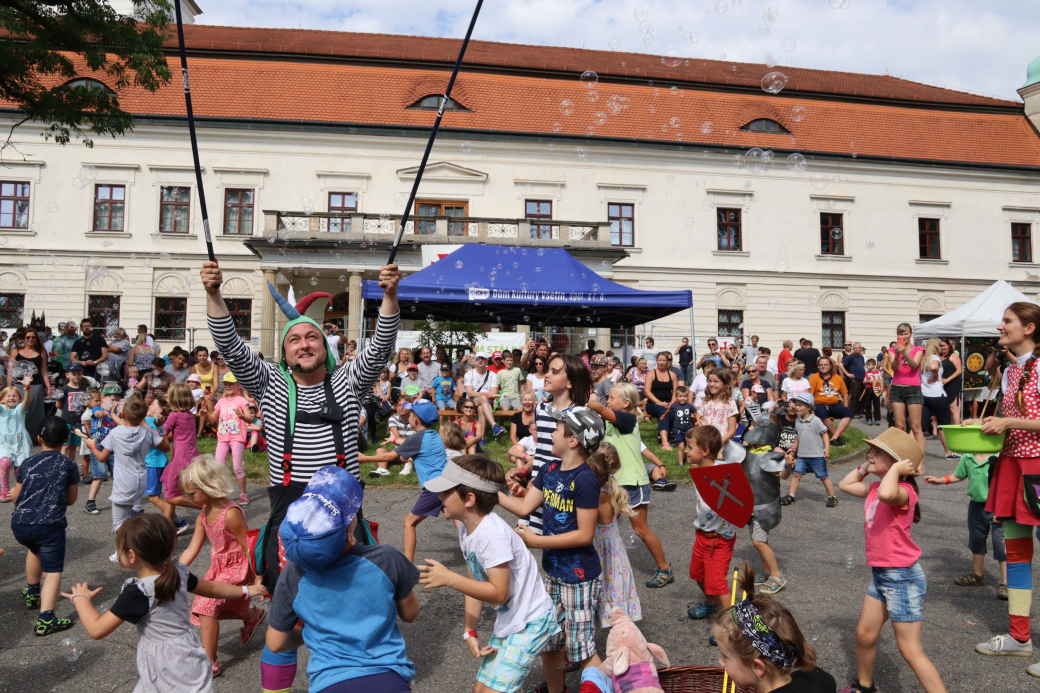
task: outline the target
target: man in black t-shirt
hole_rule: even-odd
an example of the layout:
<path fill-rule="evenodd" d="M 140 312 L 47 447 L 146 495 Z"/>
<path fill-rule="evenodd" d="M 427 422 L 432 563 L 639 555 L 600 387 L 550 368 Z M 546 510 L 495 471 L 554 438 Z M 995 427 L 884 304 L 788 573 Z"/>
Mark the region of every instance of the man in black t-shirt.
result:
<path fill-rule="evenodd" d="M 814 348 L 811 341 L 807 339 L 801 340 L 802 348 L 798 349 L 794 354 L 794 358 L 802 362 L 805 366 L 805 377 L 807 378 L 811 375 L 817 372 L 817 362 L 821 355 L 820 351 Z"/>
<path fill-rule="evenodd" d="M 691 384 L 694 376 L 692 368 L 693 360 L 693 351 L 688 338 L 683 338 L 681 346 L 677 348 L 675 352 L 678 357 L 679 366 L 684 375 L 683 379 L 687 384 Z"/>
<path fill-rule="evenodd" d="M 101 333 L 93 333 L 90 319 L 81 320 L 80 328 L 82 336 L 73 343 L 71 358 L 72 363 L 79 363 L 83 368 L 83 374 L 88 377 L 97 378 L 96 365 L 108 359 L 108 345 Z"/>
<path fill-rule="evenodd" d="M 798 418 L 794 413 L 793 409 L 782 404 L 775 409 L 774 413 L 779 420 L 781 428 L 780 435 L 778 439 L 777 446 L 785 455 L 790 451 L 796 440 L 796 433 L 795 424 Z"/>

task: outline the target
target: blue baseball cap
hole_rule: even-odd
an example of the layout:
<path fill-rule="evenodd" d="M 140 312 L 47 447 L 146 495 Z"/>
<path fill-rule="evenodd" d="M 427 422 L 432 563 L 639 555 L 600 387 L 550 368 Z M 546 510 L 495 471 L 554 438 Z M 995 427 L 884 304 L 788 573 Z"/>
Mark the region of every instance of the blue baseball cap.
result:
<path fill-rule="evenodd" d="M 330 465 L 320 468 L 314 475 L 301 496 L 288 507 L 285 518 L 278 529 L 287 559 L 306 571 L 320 570 L 328 566 L 342 554 L 347 538 L 347 529 L 357 514 L 363 499 L 363 488 L 351 473 L 339 467 Z"/>
<path fill-rule="evenodd" d="M 82 365 L 83 364 L 76 363 L 72 363 L 68 369 L 71 373 L 71 371 L 83 371 L 84 369 Z"/>
<path fill-rule="evenodd" d="M 428 400 L 423 399 L 419 399 L 415 401 L 402 404 L 404 409 L 413 411 L 425 424 L 430 425 L 436 423 L 439 419 L 439 413 L 435 405 Z"/>

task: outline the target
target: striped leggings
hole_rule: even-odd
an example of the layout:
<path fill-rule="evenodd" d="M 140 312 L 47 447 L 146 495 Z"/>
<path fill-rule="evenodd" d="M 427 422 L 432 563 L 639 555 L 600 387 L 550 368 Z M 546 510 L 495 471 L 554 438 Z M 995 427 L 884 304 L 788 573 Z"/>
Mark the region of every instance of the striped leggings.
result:
<path fill-rule="evenodd" d="M 1003 520 L 1007 557 L 1008 603 L 1010 620 L 1010 635 L 1021 642 L 1030 640 L 1030 612 L 1032 596 L 1032 561 L 1034 552 L 1033 533 L 1036 528 L 1030 525 L 1020 524 L 1011 520 Z"/>

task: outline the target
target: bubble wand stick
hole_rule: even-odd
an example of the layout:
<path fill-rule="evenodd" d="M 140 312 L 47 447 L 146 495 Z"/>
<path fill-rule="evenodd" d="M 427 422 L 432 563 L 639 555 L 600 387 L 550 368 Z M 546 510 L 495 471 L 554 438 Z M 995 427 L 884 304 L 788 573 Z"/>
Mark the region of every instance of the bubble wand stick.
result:
<path fill-rule="evenodd" d="M 193 156 L 195 173 L 198 191 L 208 257 L 211 262 L 216 262 L 211 236 L 207 206 L 205 198 L 193 112 L 187 64 L 181 5 L 180 0 L 174 0 L 181 67 L 188 123 Z"/>
<path fill-rule="evenodd" d="M 413 204 L 437 134 L 443 117 L 445 108 L 448 101 L 482 5 L 483 0 L 478 0 L 444 94 L 441 99 L 436 119 L 433 126 L 407 203 L 391 250 L 387 264 L 393 264 L 408 221 L 411 208 Z"/>

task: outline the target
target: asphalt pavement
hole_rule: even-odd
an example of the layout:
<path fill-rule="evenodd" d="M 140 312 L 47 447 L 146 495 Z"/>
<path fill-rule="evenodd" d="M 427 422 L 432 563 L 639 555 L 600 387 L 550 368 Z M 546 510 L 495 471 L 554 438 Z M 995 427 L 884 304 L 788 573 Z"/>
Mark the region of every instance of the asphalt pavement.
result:
<path fill-rule="evenodd" d="M 922 488 L 922 521 L 912 532 L 923 550 L 922 563 L 928 577 L 923 644 L 950 691 L 1040 691 L 1040 682 L 1024 674 L 1029 661 L 1023 658 L 992 658 L 974 654 L 973 645 L 1007 629 L 1007 603 L 996 600 L 997 563 L 987 559 L 987 587 L 957 588 L 952 579 L 970 570 L 971 558 L 967 548 L 965 485 Z M 855 629 L 869 576 L 863 551 L 862 501 L 841 494 L 838 508 L 826 508 L 822 484 L 808 476 L 800 487 L 798 503 L 783 510 L 783 521 L 770 537 L 789 585 L 777 596 L 790 609 L 819 654 L 819 663 L 844 686 L 853 678 Z M 8 530 L 12 505 L 0 505 L 0 545 L 8 550 L 0 564 L 0 693 L 131 691 L 137 680 L 135 660 L 137 633 L 128 623 L 104 641 L 92 641 L 78 624 L 64 633 L 38 638 L 31 633 L 36 614 L 23 607 L 19 591 L 24 584 L 24 554 Z M 649 523 L 660 537 L 676 574 L 676 582 L 660 590 L 642 587 L 655 568 L 649 553 L 622 520 L 622 536 L 635 542 L 629 549 L 644 613 L 640 627 L 648 640 L 662 645 L 674 666 L 715 664 L 716 650 L 707 644 L 708 624 L 688 620 L 686 606 L 701 597 L 687 570 L 693 540 L 691 487 L 682 485 L 674 493 L 654 493 Z M 463 596 L 450 590 L 420 590 L 421 614 L 415 623 L 401 625 L 417 674 L 412 688 L 418 693 L 470 691 L 477 664 L 462 641 Z M 114 548 L 106 486 L 99 498 L 102 515 L 84 515 L 82 499 L 69 513 L 68 553 L 62 587 L 67 590 L 78 580 L 105 588 L 94 603 L 108 607 L 129 575 L 107 560 Z M 219 654 L 226 673 L 214 683 L 217 691 L 254 693 L 259 687 L 260 636 L 244 650 L 238 646 L 238 628 L 224 621 Z M 402 521 L 414 502 L 416 491 L 372 489 L 365 499 L 366 516 L 380 523 L 380 540 L 401 547 Z M 432 557 L 461 572 L 465 570 L 452 524 L 440 518 L 419 526 L 417 558 Z M 890 628 L 880 638 L 875 677 L 880 691 L 918 691 L 921 687 L 899 654 Z M 259 487 L 250 489 L 254 501 L 246 510 L 250 527 L 260 526 L 269 514 L 265 491 Z M 928 442 L 927 473 L 952 474 L 957 462 L 938 459 L 938 443 Z M 745 531 L 739 532 L 734 562 L 758 558 Z M 61 642 L 67 635 L 78 638 L 83 655 L 71 663 Z M 495 613 L 486 609 L 480 625 L 482 641 L 487 638 Z M 206 571 L 209 552 L 205 548 L 191 570 L 201 577 Z M 306 691 L 305 654 L 301 654 L 301 667 L 293 691 Z M 71 605 L 63 601 L 58 606 L 59 615 L 76 617 Z M 543 679 L 538 664 L 527 681 L 531 688 Z M 852 466 L 846 463 L 833 469 L 835 484 Z M 602 656 L 607 632 L 597 634 Z M 576 690 L 577 676 L 570 675 L 570 690 Z"/>

